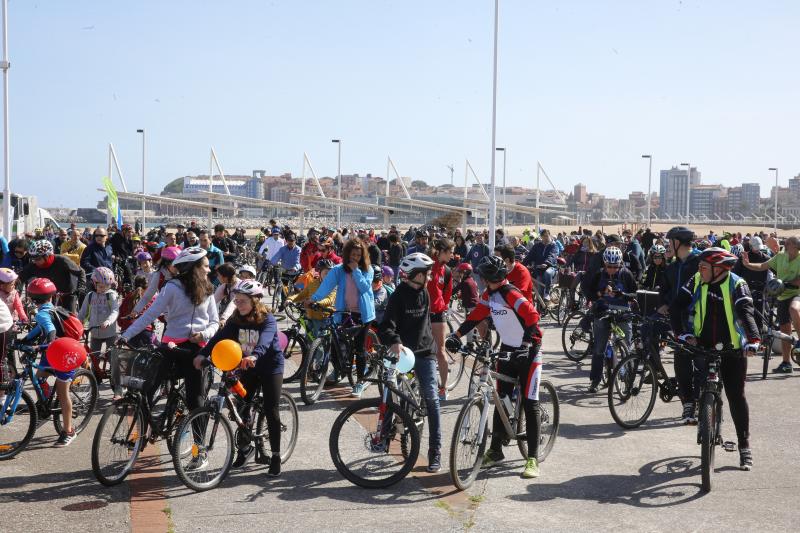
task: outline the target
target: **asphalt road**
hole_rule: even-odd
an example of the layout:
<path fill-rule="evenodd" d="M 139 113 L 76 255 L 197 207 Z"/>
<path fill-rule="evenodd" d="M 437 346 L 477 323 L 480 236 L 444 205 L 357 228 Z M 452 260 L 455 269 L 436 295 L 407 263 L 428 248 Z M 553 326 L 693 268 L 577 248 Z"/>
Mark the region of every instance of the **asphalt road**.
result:
<path fill-rule="evenodd" d="M 333 467 L 327 446 L 331 424 L 346 402 L 329 391 L 316 406 L 303 406 L 296 383 L 285 387 L 296 396 L 300 411 L 299 443 L 280 478 L 267 478 L 264 466 L 251 464 L 234 472 L 215 490 L 197 494 L 184 487 L 175 475 L 164 445 L 148 448 L 130 481 L 109 489 L 101 485 L 92 476 L 90 458 L 91 439 L 100 416 L 96 413 L 90 427 L 67 449 L 53 448 L 56 436 L 50 421 L 42 424 L 29 448 L 12 460 L 0 463 L 0 531 L 11 533 L 55 528 L 60 531 L 296 531 L 300 529 L 333 531 L 600 530 L 624 528 L 637 531 L 695 530 L 758 531 L 796 530 L 796 495 L 800 486 L 795 448 L 800 424 L 800 412 L 795 408 L 800 375 L 772 375 L 760 380 L 760 361 L 751 361 L 747 386 L 755 467 L 750 473 L 738 470 L 738 454 L 718 452 L 713 492 L 705 494 L 700 491 L 700 461 L 695 428 L 682 425 L 677 418 L 682 410 L 677 399 L 668 404 L 658 401 L 649 422 L 638 430 L 624 431 L 612 421 L 604 392 L 588 395 L 588 369 L 567 361 L 560 349 L 560 331 L 545 323 L 544 376 L 556 385 L 561 404 L 561 424 L 558 439 L 537 480 L 521 480 L 522 460 L 515 446 L 506 448 L 506 463 L 481 475 L 468 493 L 456 491 L 449 480 L 447 452 L 455 420 L 467 390 L 463 382 L 443 407 L 444 468 L 441 474 L 426 475 L 422 458 L 409 478 L 386 490 L 365 490 L 349 484 Z M 723 434 L 730 439 L 735 436 L 726 406 Z M 101 408 L 109 402 L 109 391 L 103 386 Z M 427 447 L 427 428 L 420 457 L 424 458 Z M 365 395 L 377 395 L 374 386 Z"/>

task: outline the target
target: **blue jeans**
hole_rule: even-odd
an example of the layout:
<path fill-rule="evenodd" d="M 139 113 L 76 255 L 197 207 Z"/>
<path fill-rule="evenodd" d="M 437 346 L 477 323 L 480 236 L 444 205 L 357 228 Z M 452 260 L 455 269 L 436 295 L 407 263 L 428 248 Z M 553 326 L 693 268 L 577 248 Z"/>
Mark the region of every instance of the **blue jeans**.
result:
<path fill-rule="evenodd" d="M 438 376 L 437 361 L 435 357 L 418 357 L 415 362 L 415 371 L 421 395 L 425 402 L 429 427 L 429 454 L 433 452 L 439 452 L 441 449 L 441 438 L 440 409 L 438 391 Z"/>
<path fill-rule="evenodd" d="M 556 272 L 555 268 L 551 267 L 543 271 L 537 272 L 536 278 L 541 284 L 536 285 L 537 290 L 544 300 L 547 300 L 549 295 L 552 283 L 554 277 Z"/>
<path fill-rule="evenodd" d="M 602 320 L 596 319 L 593 323 L 593 352 L 590 379 L 593 382 L 598 382 L 602 380 L 603 369 L 604 361 L 606 357 L 606 349 L 610 334 L 610 325 L 608 320 Z M 632 337 L 632 327 L 630 322 L 624 322 L 618 324 L 625 334 L 624 342 L 627 348 L 630 346 L 630 340 Z M 612 368 L 617 364 L 615 351 L 612 356 L 611 366 Z"/>

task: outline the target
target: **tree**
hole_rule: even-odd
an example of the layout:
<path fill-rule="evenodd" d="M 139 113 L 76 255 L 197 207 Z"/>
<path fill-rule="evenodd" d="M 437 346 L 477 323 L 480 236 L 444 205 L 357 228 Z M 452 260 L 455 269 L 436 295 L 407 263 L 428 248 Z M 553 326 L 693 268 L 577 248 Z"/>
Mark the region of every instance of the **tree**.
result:
<path fill-rule="evenodd" d="M 411 187 L 416 188 L 427 188 L 428 186 L 426 182 L 422 180 L 413 180 L 411 183 Z"/>
<path fill-rule="evenodd" d="M 184 179 L 183 177 L 177 178 L 165 186 L 161 194 L 168 193 L 173 193 L 177 194 L 183 192 L 183 185 Z"/>

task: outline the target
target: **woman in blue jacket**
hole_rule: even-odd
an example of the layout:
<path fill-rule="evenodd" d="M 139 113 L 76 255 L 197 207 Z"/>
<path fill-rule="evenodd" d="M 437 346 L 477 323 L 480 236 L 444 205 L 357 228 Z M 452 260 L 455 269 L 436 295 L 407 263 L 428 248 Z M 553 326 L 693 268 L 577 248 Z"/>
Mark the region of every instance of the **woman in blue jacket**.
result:
<path fill-rule="evenodd" d="M 375 318 L 375 308 L 372 287 L 373 274 L 366 244 L 357 238 L 352 238 L 345 244 L 342 253 L 342 264 L 333 267 L 311 298 L 311 302 L 316 302 L 328 296 L 336 288 L 335 310 L 339 312 L 334 317 L 334 322 L 339 323 L 342 319 L 342 312 L 349 312 L 353 321 L 364 325 L 355 340 L 355 346 L 363 347 L 368 326 Z M 366 355 L 362 349 L 356 354 L 357 382 L 352 391 L 352 397 L 360 397 L 365 388 L 364 375 L 366 364 Z"/>

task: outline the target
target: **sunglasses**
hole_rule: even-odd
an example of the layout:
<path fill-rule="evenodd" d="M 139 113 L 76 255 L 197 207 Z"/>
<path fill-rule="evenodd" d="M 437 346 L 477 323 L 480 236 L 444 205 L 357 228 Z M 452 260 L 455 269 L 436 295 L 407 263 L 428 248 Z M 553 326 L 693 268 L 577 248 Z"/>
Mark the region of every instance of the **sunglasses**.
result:
<path fill-rule="evenodd" d="M 621 268 L 621 266 L 617 265 L 606 265 L 607 270 L 608 269 L 612 269 L 617 270 Z"/>
<path fill-rule="evenodd" d="M 106 234 L 94 234 L 93 236 L 96 238 L 101 237 L 106 237 Z"/>

